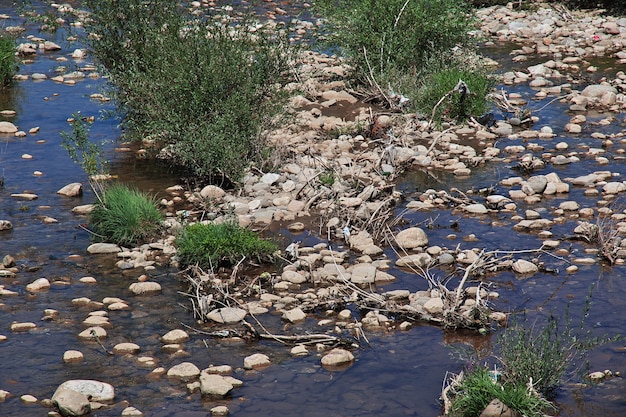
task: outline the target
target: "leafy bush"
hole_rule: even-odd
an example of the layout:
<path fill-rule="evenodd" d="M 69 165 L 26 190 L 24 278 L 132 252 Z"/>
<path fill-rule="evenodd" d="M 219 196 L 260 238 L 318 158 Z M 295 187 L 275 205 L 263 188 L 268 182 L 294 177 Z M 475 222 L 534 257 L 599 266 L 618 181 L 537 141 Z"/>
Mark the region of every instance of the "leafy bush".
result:
<path fill-rule="evenodd" d="M 217 224 L 195 224 L 185 227 L 176 242 L 181 266 L 197 265 L 205 269 L 210 269 L 224 264 L 234 265 L 244 257 L 260 260 L 267 259 L 277 250 L 277 246 L 272 242 L 260 238 L 255 233 L 232 222 Z"/>
<path fill-rule="evenodd" d="M 15 43 L 14 39 L 6 35 L 0 35 L 0 84 L 3 86 L 9 85 L 18 68 L 15 56 Z"/>
<path fill-rule="evenodd" d="M 399 0 L 319 0 L 316 4 L 329 22 L 328 36 L 331 43 L 340 47 L 343 53 L 349 57 L 357 72 L 363 78 L 369 78 L 371 69 L 377 80 L 385 80 L 390 71 L 395 68 L 401 71 L 420 71 L 425 63 L 433 56 L 443 54 L 457 46 L 470 46 L 474 42 L 467 33 L 477 26 L 471 8 L 465 1 L 447 0 L 413 1 Z"/>
<path fill-rule="evenodd" d="M 193 16 L 180 6 L 178 1 L 87 0 L 86 4 L 92 12 L 90 29 L 93 33 L 88 41 L 95 57 L 106 70 L 115 89 L 113 94 L 125 115 L 122 124 L 126 135 L 134 139 L 152 139 L 174 163 L 189 169 L 191 173 L 201 177 L 218 176 L 234 181 L 239 180 L 248 163 L 262 160 L 264 145 L 260 133 L 282 102 L 283 96 L 276 87 L 288 68 L 289 42 L 280 31 L 271 31 L 245 18 L 238 24 Z"/>
<path fill-rule="evenodd" d="M 487 107 L 486 97 L 493 83 L 484 71 L 460 68 L 459 66 L 451 66 L 429 74 L 425 76 L 418 91 L 417 108 L 429 116 L 435 108 L 435 120 L 443 119 L 464 120 L 471 116 L 479 116 L 483 114 Z M 459 81 L 463 81 L 470 92 L 459 91 Z"/>
<path fill-rule="evenodd" d="M 455 417 L 477 417 L 493 399 L 497 399 L 520 415 L 527 417 L 542 417 L 547 409 L 553 407 L 547 400 L 540 396 L 530 393 L 525 384 L 504 382 L 500 383 L 494 380 L 494 376 L 487 368 L 479 367 L 468 372 L 461 381 L 460 385 L 453 389 L 454 396 L 452 409 L 449 415 Z"/>
<path fill-rule="evenodd" d="M 156 206 L 155 202 L 140 191 L 122 184 L 114 184 L 105 188 L 89 218 L 90 227 L 97 239 L 122 245 L 135 245 L 143 243 L 157 235 L 161 226 L 162 215 Z"/>
<path fill-rule="evenodd" d="M 439 120 L 446 113 L 450 119 L 464 120 L 467 116 L 480 114 L 486 106 L 486 96 L 489 84 L 484 71 L 474 63 L 469 64 L 467 57 L 473 55 L 477 43 L 470 33 L 478 27 L 470 2 L 450 0 L 413 1 L 399 0 L 378 1 L 374 0 L 318 0 L 317 5 L 328 21 L 328 41 L 348 57 L 355 70 L 355 77 L 360 81 L 375 87 L 376 94 L 401 95 L 411 100 L 408 108 L 429 114 L 437 101 L 453 88 L 460 78 L 468 84 L 471 94 L 462 103 L 453 95 L 436 115 Z"/>

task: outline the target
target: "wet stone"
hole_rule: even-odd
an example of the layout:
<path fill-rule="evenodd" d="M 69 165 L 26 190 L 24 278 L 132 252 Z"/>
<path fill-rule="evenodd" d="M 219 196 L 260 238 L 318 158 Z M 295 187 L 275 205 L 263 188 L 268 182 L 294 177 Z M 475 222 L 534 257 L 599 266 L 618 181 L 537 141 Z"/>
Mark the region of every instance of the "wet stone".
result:
<path fill-rule="evenodd" d="M 349 351 L 344 349 L 338 348 L 334 348 L 327 353 L 322 357 L 321 362 L 322 366 L 329 367 L 336 367 L 348 364 L 354 362 L 354 355 Z"/>
<path fill-rule="evenodd" d="M 63 361 L 66 363 L 75 363 L 80 362 L 84 360 L 84 356 L 81 351 L 73 350 L 69 350 L 64 352 L 63 357 Z"/>
<path fill-rule="evenodd" d="M 415 227 L 411 227 L 401 231 L 395 236 L 395 241 L 401 248 L 406 249 L 413 249 L 419 247 L 423 247 L 428 245 L 428 237 L 424 231 L 420 228 Z"/>
<path fill-rule="evenodd" d="M 167 373 L 167 376 L 171 378 L 179 379 L 185 382 L 192 381 L 200 376 L 200 371 L 197 366 L 190 362 L 184 362 L 170 368 Z"/>
<path fill-rule="evenodd" d="M 240 308 L 232 307 L 225 307 L 213 310 L 206 315 L 209 319 L 214 321 L 218 323 L 237 323 L 244 319 L 247 314 L 246 310 Z"/>
<path fill-rule="evenodd" d="M 65 389 L 81 393 L 89 397 L 92 401 L 105 402 L 112 401 L 115 397 L 115 392 L 113 386 L 109 384 L 95 380 L 68 380 L 61 384 L 56 390 Z"/>
<path fill-rule="evenodd" d="M 157 293 L 161 291 L 161 285 L 156 282 L 147 281 L 145 282 L 137 282 L 133 283 L 129 286 L 129 290 L 135 295 L 148 295 Z"/>
<path fill-rule="evenodd" d="M 133 343 L 126 342 L 124 343 L 120 343 L 114 346 L 113 348 L 113 352 L 117 354 L 135 354 L 139 353 L 141 349 L 138 345 Z"/>
<path fill-rule="evenodd" d="M 271 365 L 271 362 L 268 356 L 260 353 L 255 354 L 251 355 L 244 358 L 244 369 L 260 369 L 265 368 Z"/>
<path fill-rule="evenodd" d="M 202 395 L 215 396 L 224 396 L 234 388 L 233 384 L 226 378 L 224 376 L 215 374 L 209 374 L 203 371 L 200 375 L 200 388 Z"/>

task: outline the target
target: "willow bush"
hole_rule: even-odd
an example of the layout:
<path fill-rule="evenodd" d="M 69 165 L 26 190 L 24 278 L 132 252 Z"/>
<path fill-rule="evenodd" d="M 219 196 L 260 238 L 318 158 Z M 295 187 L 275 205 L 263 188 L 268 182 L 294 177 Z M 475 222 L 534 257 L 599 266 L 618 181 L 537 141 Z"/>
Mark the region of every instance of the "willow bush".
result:
<path fill-rule="evenodd" d="M 114 0 L 86 0 L 86 5 L 91 12 L 88 43 L 97 61 L 104 67 L 113 87 L 113 95 L 123 115 L 122 125 L 125 135 L 136 140 L 151 139 L 173 165 L 185 167 L 194 175 L 202 178 L 219 177 L 232 181 L 239 180 L 249 163 L 260 162 L 267 153 L 260 133 L 282 102 L 283 97 L 275 86 L 287 72 L 290 48 L 288 41 L 280 32 L 267 30 L 244 17 L 238 22 L 217 20 L 209 16 L 193 16 L 175 0 L 156 1 Z"/>
<path fill-rule="evenodd" d="M 420 110 L 426 94 L 431 93 L 423 88 L 439 69 L 447 68 L 471 73 L 471 79 L 487 78 L 482 69 L 467 65 L 466 55 L 474 53 L 476 40 L 470 33 L 477 33 L 477 23 L 472 5 L 466 1 L 446 0 L 412 1 L 408 0 L 318 0 L 315 5 L 327 22 L 324 32 L 324 42 L 327 47 L 333 48 L 346 57 L 353 66 L 355 79 L 362 84 L 376 85 L 390 94 L 398 93 L 410 98 L 412 110 Z M 483 92 L 478 90 L 472 100 L 485 102 L 485 97 L 479 95 Z M 466 116 L 465 112 L 457 112 L 456 116 L 461 120 Z M 481 105 L 472 105 L 473 109 Z"/>

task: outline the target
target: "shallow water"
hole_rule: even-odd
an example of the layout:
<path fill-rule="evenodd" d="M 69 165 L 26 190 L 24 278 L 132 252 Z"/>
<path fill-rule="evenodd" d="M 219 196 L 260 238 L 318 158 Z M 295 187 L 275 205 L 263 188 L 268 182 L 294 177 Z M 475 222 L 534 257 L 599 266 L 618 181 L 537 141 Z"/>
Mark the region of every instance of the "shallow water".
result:
<path fill-rule="evenodd" d="M 72 378 L 92 378 L 111 383 L 116 388 L 116 406 L 91 413 L 95 416 L 118 416 L 127 403 L 140 409 L 148 416 L 208 416 L 212 407 L 224 403 L 235 416 L 297 415 L 308 416 L 437 416 L 440 412 L 439 396 L 446 371 L 458 372 L 466 362 L 455 353 L 461 345 L 484 350 L 495 344 L 497 335 L 483 336 L 417 324 L 408 332 L 368 333 L 369 344 L 355 351 L 356 362 L 345 370 L 331 372 L 321 368 L 317 354 L 304 358 L 290 358 L 289 349 L 271 342 L 233 343 L 196 334 L 185 345 L 186 356 L 175 357 L 162 350 L 160 336 L 172 329 L 193 324 L 187 299 L 177 292 L 186 290 L 172 270 L 158 268 L 150 277 L 161 284 L 164 292 L 151 297 L 132 297 L 126 288 L 141 272 L 120 272 L 111 268 L 111 258 L 87 255 L 88 235 L 76 226 L 86 220 L 70 213 L 72 207 L 94 201 L 82 170 L 72 162 L 60 145 L 59 131 L 68 130 L 66 120 L 75 111 L 97 116 L 113 107 L 90 100 L 88 95 L 101 89 L 103 81 L 87 79 L 72 86 L 47 81 L 20 81 L 0 102 L 1 106 L 18 111 L 10 120 L 26 131 L 39 125 L 40 133 L 22 138 L 0 137 L 0 165 L 6 184 L 0 191 L 0 218 L 12 221 L 14 230 L 0 234 L 1 255 L 13 254 L 21 270 L 14 279 L 0 279 L 0 284 L 19 295 L 0 298 L 0 332 L 9 338 L 0 344 L 0 387 L 13 395 L 0 405 L 1 416 L 45 415 L 48 409 L 20 402 L 19 396 L 30 393 L 40 399 L 50 398 L 58 385 Z M 496 308 L 514 312 L 525 310 L 529 318 L 540 324 L 550 313 L 563 316 L 568 308 L 575 321 L 579 320 L 592 288 L 591 308 L 584 327 L 595 335 L 625 333 L 626 283 L 624 267 L 582 266 L 577 274 L 565 274 L 566 262 L 544 255 L 542 260 L 559 269 L 559 274 L 538 274 L 524 280 L 508 272 L 485 278 L 502 297 L 494 302 Z M 155 358 L 165 369 L 187 360 L 201 368 L 228 363 L 237 369 L 234 376 L 244 381 L 243 387 L 235 389 L 230 397 L 220 400 L 201 399 L 199 394 L 189 395 L 183 383 L 148 376 L 152 368 L 142 367 L 136 357 L 108 356 L 98 343 L 80 341 L 76 335 L 85 328 L 81 323 L 94 308 L 77 307 L 70 301 L 81 296 L 100 302 L 104 297 L 121 297 L 129 303 L 131 310 L 108 312 L 112 325 L 102 342 L 108 350 L 117 343 L 129 341 L 141 345 L 141 354 Z M 431 244 L 449 247 L 500 249 L 532 249 L 540 247 L 542 240 L 532 234 L 512 232 L 510 215 L 500 214 L 472 217 L 452 210 L 407 214 L 411 223 L 434 225 L 428 231 Z M 563 416 L 621 416 L 626 414 L 626 384 L 622 378 L 615 378 L 585 389 L 566 382 L 556 395 Z M 495 186 L 498 193 L 507 193 L 498 180 L 518 174 L 509 163 L 493 163 L 475 170 L 473 177 L 465 179 L 438 174 L 438 181 L 418 172 L 407 175 L 398 186 L 408 202 L 427 188 L 455 187 L 464 190 Z M 114 174 L 156 194 L 178 179 L 148 162 L 138 162 L 112 151 Z M 587 131 L 578 136 L 565 135 L 561 128 L 569 118 L 562 105 L 556 103 L 540 113 L 541 120 L 535 129 L 550 124 L 559 136 L 549 140 L 531 140 L 552 149 L 558 141 L 568 141 L 571 150 L 582 143 L 598 146 Z M 626 371 L 626 353 L 619 342 L 596 349 L 589 356 L 590 370 Z M 611 165 L 600 166 L 590 159 L 560 168 L 547 167 L 542 173 L 556 171 L 562 178 L 604 169 L 625 174 L 623 163 L 614 150 L 625 145 L 616 145 L 608 155 Z M 59 57 L 68 57 L 76 46 L 66 44 L 59 33 L 54 40 L 65 48 L 57 53 L 39 53 L 32 63 L 23 65 L 19 72 L 53 74 Z M 384 289 L 406 288 L 413 291 L 427 288 L 426 282 L 412 273 L 394 268 L 389 271 L 399 279 Z M 263 371 L 241 371 L 244 356 L 259 352 L 269 354 L 274 364 Z M 120 136 L 114 119 L 105 119 L 93 124 L 92 137 L 114 141 Z M 583 188 L 573 188 L 569 195 L 542 200 L 541 206 L 553 207 L 565 200 L 578 200 L 583 206 L 595 207 L 596 199 L 582 196 Z M 85 195 L 70 200 L 55 194 L 64 184 L 77 181 L 85 183 Z M 40 277 L 54 281 L 51 290 L 33 295 L 26 293 L 25 285 Z M 85 361 L 69 365 L 61 361 L 64 350 L 82 350 Z M 11 322 L 37 322 L 37 329 L 27 333 L 10 333 Z M 294 235 L 278 229 L 279 238 L 315 242 L 324 238 L 308 234 Z M 9 194 L 26 190 L 34 191 L 40 198 L 29 202 L 12 199 Z M 570 234 L 575 218 L 552 229 L 556 236 Z M 311 318 L 289 331 L 315 331 L 317 318 Z M 623 129 L 623 115 L 617 115 L 619 121 L 606 128 L 597 126 L 593 129 L 608 132 Z M 42 322 L 44 308 L 60 311 L 58 319 Z M 278 328 L 281 318 L 270 314 L 262 322 Z M 572 252 L 583 257 L 586 246 L 572 241 Z M 88 275 L 97 278 L 97 284 L 81 284 L 77 279 Z M 0 2 L 0 12 L 14 14 L 8 2 Z M 525 87 L 506 87 L 529 96 L 534 93 Z M 43 224 L 42 216 L 56 217 L 58 224 Z M 478 242 L 464 242 L 463 236 L 476 234 Z M 49 38 L 31 26 L 26 33 Z M 69 67 L 85 65 L 70 59 L 62 64 Z M 500 145 L 521 144 L 523 140 L 506 140 Z M 41 177 L 33 176 L 35 169 L 45 173 Z M 32 155 L 32 160 L 21 159 L 25 153 Z M 396 257 L 390 249 L 385 255 Z"/>

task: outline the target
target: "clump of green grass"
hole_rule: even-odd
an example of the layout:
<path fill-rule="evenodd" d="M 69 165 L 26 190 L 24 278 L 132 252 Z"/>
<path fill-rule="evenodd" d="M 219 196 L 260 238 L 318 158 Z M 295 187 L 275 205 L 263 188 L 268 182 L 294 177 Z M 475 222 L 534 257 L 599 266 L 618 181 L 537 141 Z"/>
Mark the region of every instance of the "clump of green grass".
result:
<path fill-rule="evenodd" d="M 161 226 L 162 216 L 156 205 L 155 201 L 137 189 L 121 184 L 115 184 L 105 187 L 89 217 L 89 223 L 91 230 L 98 240 L 129 246 L 141 244 L 158 235 Z"/>
<path fill-rule="evenodd" d="M 208 270 L 223 265 L 236 265 L 243 257 L 260 261 L 268 260 L 278 248 L 273 242 L 261 238 L 254 232 L 231 222 L 216 224 L 194 224 L 185 227 L 176 242 L 181 266 L 197 265 Z"/>
<path fill-rule="evenodd" d="M 448 415 L 452 417 L 477 417 L 493 399 L 497 399 L 520 415 L 527 417 L 542 417 L 547 409 L 554 409 L 553 405 L 543 397 L 530 393 L 525 384 L 506 382 L 502 383 L 495 381 L 492 373 L 484 367 L 479 367 L 468 372 L 464 377 L 459 385 L 453 389 L 454 400 L 452 409 Z"/>
<path fill-rule="evenodd" d="M 0 35 L 0 85 L 5 86 L 9 85 L 18 68 L 15 53 L 15 43 L 14 39 L 6 35 Z"/>
<path fill-rule="evenodd" d="M 319 175 L 319 182 L 323 185 L 328 187 L 332 187 L 336 180 L 334 171 L 329 169 L 330 170 L 326 170 Z"/>

